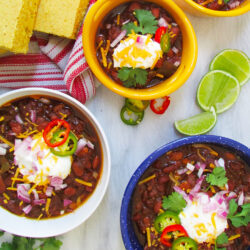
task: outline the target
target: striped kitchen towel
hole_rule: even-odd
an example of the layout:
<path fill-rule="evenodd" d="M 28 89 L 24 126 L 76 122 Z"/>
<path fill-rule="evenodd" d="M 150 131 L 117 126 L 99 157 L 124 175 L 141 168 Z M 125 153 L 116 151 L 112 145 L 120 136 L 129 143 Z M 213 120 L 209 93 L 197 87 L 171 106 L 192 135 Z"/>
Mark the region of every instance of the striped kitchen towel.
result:
<path fill-rule="evenodd" d="M 70 94 L 81 102 L 84 103 L 95 95 L 95 85 L 93 76 L 86 62 L 82 47 L 82 27 L 75 41 L 41 33 L 35 32 L 30 42 L 28 55 L 21 55 L 5 54 L 0 57 L 0 87 L 15 89 L 27 87 L 43 87 L 61 91 Z M 91 5 L 96 1 L 92 0 L 90 4 Z"/>

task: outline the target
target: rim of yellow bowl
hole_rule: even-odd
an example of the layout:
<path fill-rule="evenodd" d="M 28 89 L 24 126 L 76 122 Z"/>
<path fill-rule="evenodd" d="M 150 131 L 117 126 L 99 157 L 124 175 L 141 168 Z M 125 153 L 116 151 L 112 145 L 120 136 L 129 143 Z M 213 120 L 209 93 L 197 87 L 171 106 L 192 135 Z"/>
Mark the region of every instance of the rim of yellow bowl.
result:
<path fill-rule="evenodd" d="M 200 12 L 210 16 L 225 17 L 229 17 L 241 15 L 249 11 L 250 11 L 250 0 L 246 0 L 240 5 L 236 8 L 232 10 L 227 11 L 213 10 L 210 9 L 200 5 L 192 0 L 182 0 L 184 1 Z"/>
<path fill-rule="evenodd" d="M 170 94 L 176 90 L 182 85 L 183 85 L 191 74 L 195 66 L 197 58 L 197 39 L 193 28 L 190 22 L 182 10 L 171 0 L 145 0 L 145 2 L 152 2 L 157 4 L 168 11 L 169 13 L 180 26 L 183 38 L 183 46 L 181 63 L 176 72 L 171 77 L 160 83 L 152 87 L 143 89 L 131 89 L 120 85 L 110 78 L 101 66 L 96 56 L 95 39 L 96 32 L 100 23 L 101 23 L 103 19 L 111 10 L 120 5 L 128 2 L 132 2 L 134 0 L 99 0 L 93 5 L 85 18 L 83 30 L 83 47 L 87 63 L 94 74 L 101 83 L 114 92 L 125 97 L 134 99 L 147 100 L 159 98 Z M 184 56 L 184 49 L 186 54 Z"/>

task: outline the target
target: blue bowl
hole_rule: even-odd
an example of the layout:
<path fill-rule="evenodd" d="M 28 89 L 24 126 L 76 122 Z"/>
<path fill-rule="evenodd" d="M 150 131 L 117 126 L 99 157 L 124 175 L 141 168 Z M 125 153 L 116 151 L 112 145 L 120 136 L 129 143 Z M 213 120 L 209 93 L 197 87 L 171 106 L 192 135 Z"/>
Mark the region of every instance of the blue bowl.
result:
<path fill-rule="evenodd" d="M 224 147 L 233 150 L 237 154 L 250 165 L 250 149 L 242 144 L 238 142 L 231 139 L 219 136 L 209 135 L 202 135 L 200 136 L 193 136 L 185 138 L 180 139 L 169 143 L 159 148 L 146 158 L 134 173 L 129 182 L 127 186 L 122 200 L 120 216 L 120 223 L 122 236 L 125 247 L 128 250 L 143 250 L 143 248 L 138 241 L 132 226 L 131 215 L 131 201 L 134 190 L 140 178 L 148 167 L 157 159 L 162 155 L 167 152 L 184 145 L 196 143 L 209 143 Z"/>

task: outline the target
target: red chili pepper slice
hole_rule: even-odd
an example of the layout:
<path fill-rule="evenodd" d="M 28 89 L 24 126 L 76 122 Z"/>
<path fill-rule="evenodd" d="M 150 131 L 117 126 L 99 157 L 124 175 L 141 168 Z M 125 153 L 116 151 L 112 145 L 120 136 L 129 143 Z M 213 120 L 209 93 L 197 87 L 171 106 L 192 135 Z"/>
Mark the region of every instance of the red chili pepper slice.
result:
<path fill-rule="evenodd" d="M 157 114 L 162 114 L 166 111 L 170 104 L 170 98 L 169 96 L 165 96 L 165 97 L 160 98 L 152 100 L 151 99 L 150 106 L 150 107 L 153 112 Z M 161 105 L 158 104 L 161 103 Z"/>
<path fill-rule="evenodd" d="M 179 224 L 174 224 L 176 225 L 171 225 L 166 227 L 163 231 L 160 239 L 161 243 L 169 247 L 171 247 L 172 243 L 171 240 L 173 241 L 175 239 L 179 237 L 188 237 L 188 235 L 186 231 L 183 227 L 183 226 Z"/>
<path fill-rule="evenodd" d="M 58 119 L 51 121 L 44 130 L 43 135 L 44 140 L 46 144 L 50 147 L 57 147 L 65 143 L 69 135 L 70 131 L 70 127 L 69 123 L 64 120 Z M 59 135 L 58 133 L 56 140 L 55 141 L 54 135 L 55 137 L 55 132 L 59 132 L 57 131 L 61 131 Z M 63 129 L 61 128 L 65 128 L 65 130 Z"/>
<path fill-rule="evenodd" d="M 156 30 L 155 37 L 155 41 L 159 43 L 160 43 L 161 39 L 161 38 L 166 32 L 167 28 L 162 26 L 160 27 Z"/>

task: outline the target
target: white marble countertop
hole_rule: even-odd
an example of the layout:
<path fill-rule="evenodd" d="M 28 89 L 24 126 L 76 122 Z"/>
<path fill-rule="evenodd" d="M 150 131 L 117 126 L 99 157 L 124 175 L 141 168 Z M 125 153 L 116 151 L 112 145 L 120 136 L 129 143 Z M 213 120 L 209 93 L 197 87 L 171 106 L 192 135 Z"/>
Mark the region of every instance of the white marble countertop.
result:
<path fill-rule="evenodd" d="M 184 86 L 171 95 L 171 104 L 165 115 L 159 116 L 147 109 L 143 122 L 138 126 L 134 127 L 125 125 L 120 119 L 120 112 L 125 99 L 115 94 L 103 86 L 98 87 L 96 97 L 87 103 L 87 107 L 94 113 L 102 126 L 107 136 L 110 146 L 112 161 L 111 177 L 109 186 L 106 194 L 101 204 L 92 216 L 83 224 L 72 231 L 61 236 L 63 243 L 62 250 L 119 250 L 125 249 L 121 237 L 119 220 L 121 200 L 127 184 L 132 174 L 143 160 L 156 149 L 162 145 L 181 137 L 175 130 L 173 124 L 175 120 L 184 119 L 201 111 L 196 103 L 196 90 L 200 79 L 208 70 L 209 63 L 216 54 L 223 49 L 228 48 L 239 49 L 250 55 L 250 12 L 240 17 L 222 18 L 200 18 L 188 15 L 196 32 L 198 43 L 198 60 L 194 72 Z M 250 98 L 250 82 L 243 86 L 239 97 L 235 105 L 228 111 L 218 116 L 217 124 L 209 134 L 220 135 L 234 139 L 250 147 Z M 0 93 L 4 91 L 0 89 Z"/>

